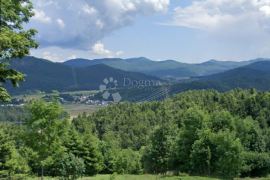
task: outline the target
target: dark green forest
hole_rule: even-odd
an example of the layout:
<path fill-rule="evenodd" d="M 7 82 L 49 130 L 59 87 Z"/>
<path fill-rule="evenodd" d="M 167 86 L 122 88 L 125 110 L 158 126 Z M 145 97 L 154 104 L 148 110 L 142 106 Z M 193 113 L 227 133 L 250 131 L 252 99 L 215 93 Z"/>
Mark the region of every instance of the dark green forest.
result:
<path fill-rule="evenodd" d="M 203 63 L 197 64 L 191 64 L 179 62 L 174 60 L 170 60 L 160 61 L 161 62 L 151 60 L 143 57 L 139 57 L 137 58 L 124 59 L 116 58 L 110 58 L 89 60 L 85 59 L 77 59 L 69 60 L 63 63 L 64 64 L 71 67 L 87 67 L 99 64 L 105 64 L 112 67 L 126 71 L 139 72 L 149 75 L 153 76 L 162 77 L 170 76 L 175 77 L 185 77 L 204 76 L 218 73 L 250 64 L 259 61 L 269 61 L 269 59 L 259 58 L 254 60 L 238 62 L 228 61 L 223 61 L 211 60 Z"/>
<path fill-rule="evenodd" d="M 25 112 L 25 111 L 22 107 L 18 107 L 4 106 L 5 107 L 0 107 L 0 123 L 3 122 L 9 123 L 16 122 L 22 122 L 25 117 L 27 116 L 27 112 Z"/>
<path fill-rule="evenodd" d="M 100 85 L 104 85 L 103 79 L 113 77 L 117 82 L 118 88 L 123 88 L 124 84 L 124 78 L 128 78 L 137 81 L 144 80 L 163 81 L 156 77 L 146 75 L 141 73 L 133 72 L 128 72 L 111 67 L 103 64 L 99 64 L 88 67 L 82 68 L 73 68 L 60 63 L 54 63 L 50 61 L 29 56 L 19 59 L 12 59 L 8 61 L 10 65 L 6 67 L 9 69 L 16 69 L 22 73 L 26 74 L 25 81 L 19 83 L 19 87 L 15 88 L 7 80 L 7 84 L 2 85 L 12 94 L 28 94 L 35 93 L 39 91 L 51 92 L 53 90 L 57 90 L 61 92 L 68 91 L 91 90 L 99 90 Z M 1 61 L 6 62 L 5 59 Z"/>
<path fill-rule="evenodd" d="M 109 174 L 116 173 L 120 174 L 165 173 L 169 171 L 176 174 L 185 173 L 192 175 L 208 176 L 228 178 L 241 177 L 264 177 L 270 173 L 270 128 L 270 92 L 262 92 L 252 88 L 245 90 L 238 88 L 237 89 L 222 93 L 212 90 L 190 91 L 175 95 L 171 99 L 138 104 L 126 102 L 100 109 L 90 116 L 83 114 L 76 118 L 70 123 L 66 120 L 67 116 L 56 101 L 49 104 L 42 100 L 32 103 L 29 108 L 29 116 L 25 120 L 23 125 L 10 125 L 4 124 L 0 125 L 0 175 L 7 176 L 22 174 L 37 176 L 43 172 L 45 176 L 72 177 L 78 177 L 82 175 Z"/>
<path fill-rule="evenodd" d="M 28 56 L 20 60 L 14 59 L 9 61 L 10 65 L 6 67 L 17 69 L 22 73 L 26 73 L 25 82 L 20 82 L 18 88 L 13 87 L 10 82 L 3 86 L 12 94 L 29 94 L 36 93 L 39 91 L 51 92 L 53 90 L 57 90 L 61 92 L 69 91 L 92 90 L 98 90 L 100 85 L 104 84 L 103 79 L 113 77 L 117 82 L 117 91 L 121 92 L 124 101 L 135 101 L 144 98 L 148 96 L 144 89 L 139 89 L 137 86 L 130 90 L 126 90 L 132 86 L 124 87 L 124 78 L 128 78 L 132 80 L 141 81 L 150 80 L 160 81 L 164 84 L 169 84 L 172 82 L 166 80 L 162 80 L 156 77 L 134 72 L 129 72 L 118 69 L 102 64 L 94 64 L 88 67 L 70 67 L 60 63 L 54 63 L 49 61 Z M 225 92 L 238 87 L 245 89 L 252 87 L 252 86 L 261 91 L 269 91 L 270 77 L 269 71 L 270 69 L 270 61 L 253 60 L 248 62 L 252 64 L 241 67 L 213 75 L 191 78 L 191 82 L 179 83 L 173 82 L 169 87 L 171 90 L 170 95 L 176 94 L 190 90 L 214 89 L 220 92 Z M 215 67 L 216 64 L 221 67 L 229 67 L 233 68 L 235 64 L 228 62 L 223 63 L 216 61 L 211 61 L 204 64 L 204 66 L 211 66 Z M 136 63 L 131 58 L 128 62 Z M 184 73 L 184 71 L 179 69 L 178 71 Z M 141 61 L 150 61 L 142 59 Z M 166 62 L 174 64 L 175 62 Z M 181 77 L 185 75 L 178 75 Z"/>

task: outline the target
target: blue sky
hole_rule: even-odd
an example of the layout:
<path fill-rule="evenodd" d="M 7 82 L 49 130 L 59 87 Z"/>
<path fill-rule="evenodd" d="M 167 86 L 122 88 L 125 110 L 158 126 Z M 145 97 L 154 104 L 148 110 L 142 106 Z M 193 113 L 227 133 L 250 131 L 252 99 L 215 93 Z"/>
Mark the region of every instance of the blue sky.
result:
<path fill-rule="evenodd" d="M 36 40 L 42 44 L 37 50 L 31 50 L 33 56 L 44 58 L 57 62 L 62 62 L 69 59 L 80 58 L 93 59 L 111 57 L 120 58 L 145 57 L 156 61 L 172 59 L 182 62 L 195 63 L 203 62 L 211 59 L 239 61 L 253 59 L 260 57 L 270 58 L 270 0 L 90 0 L 33 0 L 36 15 L 24 28 L 36 28 L 39 32 Z"/>

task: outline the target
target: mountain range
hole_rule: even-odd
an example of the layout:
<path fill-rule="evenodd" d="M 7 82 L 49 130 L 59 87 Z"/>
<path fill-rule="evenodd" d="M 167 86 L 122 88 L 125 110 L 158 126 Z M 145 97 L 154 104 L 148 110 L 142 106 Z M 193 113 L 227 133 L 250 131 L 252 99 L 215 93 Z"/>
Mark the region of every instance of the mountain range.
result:
<path fill-rule="evenodd" d="M 86 67 L 75 67 L 75 68 L 67 66 L 61 63 L 55 63 L 50 61 L 29 56 L 22 59 L 13 59 L 9 61 L 10 65 L 7 67 L 10 68 L 15 69 L 27 75 L 25 78 L 25 82 L 20 82 L 20 88 L 14 88 L 9 84 L 5 85 L 9 92 L 17 93 L 39 90 L 49 92 L 52 90 L 64 91 L 87 90 L 99 90 L 100 85 L 104 85 L 104 79 L 114 78 L 113 81 L 117 80 L 116 84 L 118 88 L 124 87 L 124 78 L 129 79 L 136 82 L 144 80 L 163 81 L 156 77 L 146 75 L 141 73 L 133 72 L 129 72 L 118 69 L 108 66 L 104 64 L 96 64 L 92 66 Z M 111 88 L 115 84 L 110 83 Z M 125 85 L 129 84 L 128 79 Z"/>
<path fill-rule="evenodd" d="M 270 87 L 270 61 L 259 61 L 248 65 L 216 74 L 207 76 L 197 77 L 193 79 L 195 80 L 190 82 L 184 83 L 177 83 L 166 87 L 171 90 L 168 93 L 171 97 L 172 95 L 191 90 L 215 89 L 220 92 L 225 92 L 234 89 L 238 88 L 249 89 L 252 87 L 254 87 L 259 90 L 264 91 L 268 91 Z M 139 102 L 143 100 L 144 101 L 161 100 L 164 98 L 164 92 L 158 88 L 154 88 L 149 91 L 142 89 L 143 90 L 137 89 L 132 89 L 126 90 L 116 89 L 120 93 L 124 100 L 129 101 Z M 101 97 L 102 94 L 95 95 Z"/>
<path fill-rule="evenodd" d="M 114 58 L 110 58 L 90 60 L 84 59 L 77 59 L 69 60 L 63 63 L 64 64 L 71 67 L 86 67 L 98 64 L 105 64 L 112 67 L 126 71 L 137 72 L 143 73 L 148 75 L 160 77 L 187 77 L 204 76 L 218 73 L 222 72 L 239 67 L 251 64 L 252 63 L 260 61 L 269 61 L 270 59 L 259 58 L 254 60 L 238 62 L 230 61 L 223 61 L 211 60 L 203 63 L 197 64 L 191 64 L 178 62 L 173 60 L 159 61 L 153 61 L 143 57 L 126 59 Z"/>
<path fill-rule="evenodd" d="M 222 61 L 211 60 L 200 64 L 193 64 L 181 63 L 171 60 L 159 62 L 154 61 L 144 58 L 136 58 L 124 60 L 122 59 L 104 59 L 91 61 L 82 59 L 73 60 L 62 63 L 56 63 L 43 59 L 28 56 L 21 59 L 13 59 L 9 61 L 10 65 L 9 68 L 13 68 L 27 75 L 24 82 L 20 82 L 20 88 L 13 88 L 9 83 L 4 86 L 13 94 L 17 94 L 36 91 L 38 90 L 42 91 L 51 92 L 51 90 L 66 91 L 89 90 L 98 90 L 100 85 L 104 85 L 104 79 L 112 77 L 117 81 L 118 88 L 124 88 L 124 77 L 135 81 L 135 82 L 148 80 L 159 81 L 166 83 L 168 81 L 160 79 L 160 77 L 170 76 L 181 77 L 192 77 L 193 82 L 186 83 L 182 83 L 171 85 L 171 92 L 172 94 L 195 89 L 215 89 L 222 92 L 239 87 L 246 89 L 252 86 L 259 90 L 269 90 L 270 84 L 270 63 L 269 59 L 258 59 L 240 62 Z M 134 94 L 139 94 L 139 92 L 124 90 L 128 94 L 126 97 L 131 96 L 135 99 Z M 112 66 L 120 66 L 122 69 L 118 69 Z M 159 75 L 153 76 L 155 70 Z M 129 69 L 129 71 L 123 70 L 125 68 Z M 196 74 L 205 74 L 203 76 Z M 145 74 L 141 72 L 149 72 Z"/>

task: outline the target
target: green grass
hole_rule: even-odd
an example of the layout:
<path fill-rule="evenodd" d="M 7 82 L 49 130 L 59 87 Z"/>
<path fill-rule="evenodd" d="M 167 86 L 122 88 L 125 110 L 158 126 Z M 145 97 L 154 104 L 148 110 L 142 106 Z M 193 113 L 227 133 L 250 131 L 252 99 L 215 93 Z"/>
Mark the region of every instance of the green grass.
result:
<path fill-rule="evenodd" d="M 203 177 L 176 177 L 178 176 L 170 177 L 154 175 L 116 175 L 114 180 L 214 180 L 219 180 L 219 179 Z M 90 177 L 86 177 L 78 179 L 79 180 L 113 180 L 111 177 L 113 175 L 96 175 L 98 176 Z M 39 178 L 27 178 L 27 180 L 37 180 L 41 178 Z M 47 178 L 47 177 L 43 179 L 46 180 L 55 180 L 55 178 Z"/>
<path fill-rule="evenodd" d="M 188 176 L 184 177 L 174 176 L 170 176 L 152 175 L 117 175 L 116 174 L 115 179 L 111 178 L 113 176 L 111 175 L 96 175 L 98 176 L 90 177 L 86 177 L 78 179 L 78 180 L 222 180 L 222 179 L 207 177 Z M 234 180 L 270 180 L 270 178 L 247 178 L 241 179 L 243 178 L 238 178 Z M 27 178 L 27 180 L 40 180 L 40 178 Z M 51 178 L 45 177 L 44 180 L 54 180 L 57 178 Z"/>
<path fill-rule="evenodd" d="M 22 98 L 27 101 L 35 99 L 39 99 L 43 97 L 43 95 L 39 94 L 35 94 L 27 95 L 21 94 L 23 95 L 18 95 L 11 97 L 13 98 L 17 98 L 22 99 Z M 89 95 L 98 93 L 100 91 L 94 90 L 90 91 L 80 91 L 66 92 L 62 92 L 59 94 L 67 94 L 74 95 L 76 94 Z M 47 93 L 47 95 L 52 95 L 51 93 Z"/>
<path fill-rule="evenodd" d="M 86 95 L 95 94 L 99 92 L 98 90 L 94 90 L 90 91 L 80 91 L 66 92 L 62 92 L 59 94 L 69 94 L 73 95 L 78 94 Z"/>
<path fill-rule="evenodd" d="M 62 106 L 70 115 L 72 120 L 75 116 L 76 117 L 84 112 L 85 112 L 89 115 L 91 114 L 100 108 L 102 107 L 96 106 L 88 106 L 84 104 L 63 104 Z M 29 102 L 31 100 L 41 99 L 44 96 L 40 94 L 33 94 L 31 95 L 21 95 L 13 96 L 13 98 L 17 98 L 22 99 L 22 98 L 27 102 Z M 78 94 L 86 95 L 95 94 L 99 92 L 100 91 L 76 91 L 72 92 L 62 92 L 59 94 L 69 94 L 73 95 Z M 50 95 L 52 94 L 48 94 L 46 95 Z"/>
<path fill-rule="evenodd" d="M 86 112 L 86 114 L 90 115 L 90 114 L 103 107 L 97 106 L 88 106 L 84 104 L 62 104 L 62 107 L 70 114 L 71 118 L 71 119 L 78 116 L 79 115 L 84 113 L 82 112 Z"/>

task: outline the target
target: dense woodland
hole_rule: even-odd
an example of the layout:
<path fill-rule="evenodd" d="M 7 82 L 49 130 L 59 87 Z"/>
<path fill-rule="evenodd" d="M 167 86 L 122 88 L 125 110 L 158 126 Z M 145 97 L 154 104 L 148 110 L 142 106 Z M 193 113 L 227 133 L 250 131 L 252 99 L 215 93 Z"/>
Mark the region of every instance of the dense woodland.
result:
<path fill-rule="evenodd" d="M 42 100 L 31 104 L 29 110 L 29 117 L 25 119 L 25 125 L 0 125 L 0 174 L 5 177 L 17 174 L 40 175 L 42 171 L 45 176 L 52 176 L 76 178 L 82 175 L 90 176 L 99 173 L 137 174 L 146 173 L 161 173 L 172 172 L 176 175 L 186 173 L 193 175 L 222 177 L 226 178 L 241 177 L 260 177 L 267 176 L 270 172 L 270 128 L 270 92 L 261 92 L 254 89 L 244 90 L 239 88 L 228 92 L 222 93 L 212 90 L 190 91 L 176 95 L 164 102 L 158 101 L 147 103 L 138 104 L 126 102 L 100 109 L 91 116 L 84 114 L 74 119 L 70 124 L 67 120 L 67 116 L 56 101 L 49 104 Z"/>
<path fill-rule="evenodd" d="M 95 90 L 99 89 L 100 85 L 105 85 L 103 79 L 113 77 L 117 82 L 117 87 L 120 88 L 124 87 L 124 78 L 128 78 L 137 81 L 144 80 L 163 81 L 158 78 L 153 76 L 149 76 L 141 73 L 133 72 L 128 72 L 108 66 L 103 64 L 99 64 L 88 67 L 80 68 L 73 68 L 60 63 L 54 63 L 50 61 L 33 57 L 28 56 L 21 59 L 12 59 L 8 61 L 11 64 L 6 68 L 11 69 L 15 69 L 27 75 L 24 82 L 19 83 L 19 87 L 14 88 L 11 83 L 7 81 L 7 83 L 2 85 L 11 93 L 13 94 L 27 94 L 36 93 L 39 91 L 51 92 L 53 90 L 57 90 L 61 92 L 73 91 L 88 90 Z M 111 83 L 109 85 L 113 88 L 115 84 Z M 1 61 L 6 62 L 5 59 Z"/>

